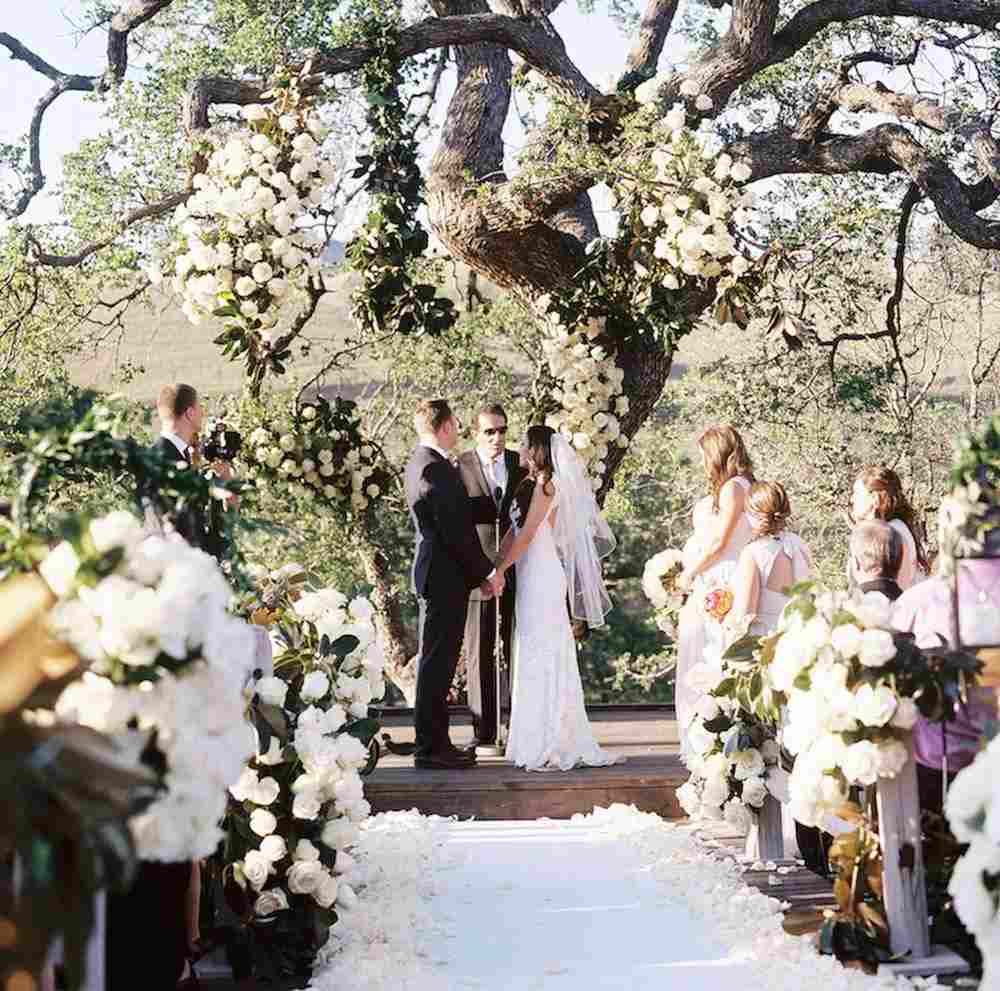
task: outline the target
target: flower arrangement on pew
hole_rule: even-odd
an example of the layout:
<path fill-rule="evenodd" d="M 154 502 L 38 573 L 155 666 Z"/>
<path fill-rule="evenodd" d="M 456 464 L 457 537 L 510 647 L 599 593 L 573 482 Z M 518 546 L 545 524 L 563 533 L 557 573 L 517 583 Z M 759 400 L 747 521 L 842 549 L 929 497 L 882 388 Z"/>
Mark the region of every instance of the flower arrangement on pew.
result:
<path fill-rule="evenodd" d="M 180 541 L 146 535 L 139 521 L 124 511 L 91 521 L 75 521 L 39 569 L 59 599 L 49 616 L 49 633 L 89 662 L 89 671 L 64 689 L 55 707 L 56 715 L 107 734 L 122 734 L 136 726 L 144 742 L 144 760 L 158 771 L 162 792 L 150 806 L 129 821 L 140 859 L 178 861 L 210 856 L 223 836 L 219 824 L 226 808 L 226 789 L 238 779 L 243 763 L 253 751 L 253 735 L 246 722 L 244 691 L 254 656 L 254 635 L 249 625 L 228 613 L 231 591 L 214 559 Z"/>
<path fill-rule="evenodd" d="M 688 729 L 683 759 L 690 772 L 689 780 L 677 792 L 678 799 L 690 817 L 713 820 L 724 819 L 738 829 L 746 830 L 769 794 L 766 781 L 767 768 L 778 764 L 779 753 L 776 732 L 780 699 L 771 689 L 762 673 L 770 638 L 738 637 L 720 657 L 707 657 L 689 672 L 690 683 L 703 693 Z"/>
<path fill-rule="evenodd" d="M 846 803 L 850 785 L 872 786 L 881 778 L 894 778 L 906 764 L 908 735 L 920 714 L 937 722 L 951 717 L 956 702 L 964 698 L 980 663 L 968 655 L 917 649 L 911 637 L 890 631 L 888 606 L 882 602 L 811 587 L 799 592 L 786 607 L 766 670 L 772 686 L 788 700 L 781 735 L 782 746 L 796 757 L 789 784 L 791 812 L 797 821 L 816 826 Z"/>
<path fill-rule="evenodd" d="M 251 930 L 255 970 L 262 977 L 306 973 L 336 916 L 335 905 L 351 905 L 356 896 L 343 874 L 352 864 L 346 850 L 358 836 L 358 824 L 368 817 L 371 808 L 364 798 L 361 776 L 370 760 L 370 748 L 379 723 L 368 716 L 369 704 L 384 695 L 383 659 L 376 641 L 370 602 L 360 597 L 351 600 L 333 588 L 309 589 L 307 574 L 295 564 L 259 576 L 257 589 L 243 604 L 254 623 L 268 627 L 274 650 L 274 674 L 259 673 L 252 686 L 251 718 L 258 734 L 257 753 L 247 763 L 239 780 L 231 787 L 226 823 L 227 839 L 219 874 L 227 901 L 241 928 Z"/>
<path fill-rule="evenodd" d="M 249 462 L 249 477 L 266 479 L 269 490 L 285 491 L 308 501 L 313 508 L 322 507 L 346 516 L 362 514 L 388 491 L 391 480 L 380 450 L 363 437 L 356 403 L 338 397 L 331 402 L 321 396 L 310 402 L 290 402 L 282 397 L 263 403 L 246 398 L 238 409 L 239 426 L 248 439 L 240 455 Z"/>

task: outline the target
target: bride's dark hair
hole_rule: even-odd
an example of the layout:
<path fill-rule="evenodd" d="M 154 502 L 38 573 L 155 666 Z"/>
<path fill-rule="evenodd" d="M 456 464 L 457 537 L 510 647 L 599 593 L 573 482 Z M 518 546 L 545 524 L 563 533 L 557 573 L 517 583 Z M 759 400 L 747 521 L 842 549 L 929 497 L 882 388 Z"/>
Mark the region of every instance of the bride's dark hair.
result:
<path fill-rule="evenodd" d="M 551 480 L 554 474 L 554 468 L 551 445 L 552 439 L 555 434 L 554 428 L 544 425 L 534 425 L 528 428 L 526 439 L 527 457 L 527 468 L 530 479 L 534 482 L 542 481 L 546 495 L 551 495 L 554 490 L 551 485 Z"/>

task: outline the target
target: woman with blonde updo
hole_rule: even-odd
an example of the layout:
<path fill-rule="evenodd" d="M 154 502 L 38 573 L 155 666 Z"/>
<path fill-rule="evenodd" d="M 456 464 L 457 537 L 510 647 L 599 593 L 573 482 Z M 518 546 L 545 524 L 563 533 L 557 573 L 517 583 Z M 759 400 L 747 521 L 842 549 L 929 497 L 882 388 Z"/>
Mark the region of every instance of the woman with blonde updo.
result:
<path fill-rule="evenodd" d="M 871 520 L 880 520 L 891 526 L 899 535 L 903 543 L 903 557 L 896 583 L 903 591 L 927 577 L 930 571 L 929 562 L 919 534 L 915 511 L 904 492 L 901 480 L 896 472 L 886 466 L 870 465 L 861 470 L 855 480 L 852 492 L 852 516 L 855 523 Z"/>
<path fill-rule="evenodd" d="M 749 632 L 760 636 L 775 630 L 788 598 L 786 592 L 789 587 L 810 578 L 813 568 L 811 554 L 806 544 L 787 528 L 792 509 L 786 492 L 780 482 L 754 482 L 747 500 L 747 513 L 753 538 L 740 555 L 734 580 L 732 616 L 737 620 L 750 621 Z"/>

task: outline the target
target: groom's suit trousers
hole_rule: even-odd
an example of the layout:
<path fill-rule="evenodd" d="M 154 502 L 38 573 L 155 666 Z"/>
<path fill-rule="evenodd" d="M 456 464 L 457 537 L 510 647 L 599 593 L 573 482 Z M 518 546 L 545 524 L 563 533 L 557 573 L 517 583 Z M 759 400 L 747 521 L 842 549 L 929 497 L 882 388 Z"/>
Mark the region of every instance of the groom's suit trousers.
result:
<path fill-rule="evenodd" d="M 443 751 L 449 744 L 449 730 L 448 695 L 455 676 L 462 644 L 469 593 L 463 586 L 456 584 L 454 591 L 437 588 L 434 594 L 420 598 L 420 652 L 417 675 L 417 691 L 415 707 L 415 736 L 418 756 L 425 756 Z"/>

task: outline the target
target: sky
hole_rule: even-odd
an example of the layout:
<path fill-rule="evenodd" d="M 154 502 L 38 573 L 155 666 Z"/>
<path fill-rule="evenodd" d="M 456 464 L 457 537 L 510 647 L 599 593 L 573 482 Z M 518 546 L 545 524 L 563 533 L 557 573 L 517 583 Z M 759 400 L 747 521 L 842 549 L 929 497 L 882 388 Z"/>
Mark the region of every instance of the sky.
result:
<path fill-rule="evenodd" d="M 0 13 L 0 30 L 11 34 L 51 64 L 64 71 L 91 75 L 101 71 L 105 63 L 105 34 L 96 32 L 80 39 L 72 23 L 79 18 L 80 4 L 74 0 L 35 0 L 29 3 L 6 0 Z M 585 75 L 599 88 L 620 71 L 627 56 L 628 44 L 616 25 L 601 13 L 581 14 L 574 3 L 566 2 L 554 17 L 570 52 Z M 95 98 L 69 92 L 58 99 L 45 115 L 42 150 L 49 194 L 59 181 L 61 156 L 78 146 L 80 140 L 98 132 L 101 124 L 100 105 Z M 21 62 L 5 59 L 6 51 L 0 47 L 0 91 L 7 97 L 0 101 L 0 142 L 14 142 L 26 133 L 34 105 L 49 87 L 49 81 Z M 38 222 L 55 219 L 58 207 L 50 194 L 37 197 L 26 219 Z"/>

